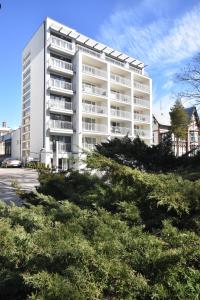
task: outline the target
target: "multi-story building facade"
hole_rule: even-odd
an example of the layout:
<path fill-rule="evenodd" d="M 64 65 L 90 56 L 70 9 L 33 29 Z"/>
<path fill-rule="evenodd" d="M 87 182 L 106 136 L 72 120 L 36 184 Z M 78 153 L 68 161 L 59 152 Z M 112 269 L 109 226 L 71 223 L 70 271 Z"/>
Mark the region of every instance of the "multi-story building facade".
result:
<path fill-rule="evenodd" d="M 22 156 L 25 161 L 29 157 L 41 160 L 47 164 L 59 164 L 63 169 L 68 167 L 70 156 L 79 160 L 84 150 L 93 149 L 96 144 L 114 137 L 122 137 L 127 134 L 131 137 L 140 136 L 146 143 L 151 144 L 152 128 L 152 81 L 144 72 L 144 64 L 137 60 L 125 54 L 119 52 L 87 37 L 70 28 L 51 19 L 47 18 L 34 35 L 23 51 L 22 94 L 23 94 L 22 113 Z"/>

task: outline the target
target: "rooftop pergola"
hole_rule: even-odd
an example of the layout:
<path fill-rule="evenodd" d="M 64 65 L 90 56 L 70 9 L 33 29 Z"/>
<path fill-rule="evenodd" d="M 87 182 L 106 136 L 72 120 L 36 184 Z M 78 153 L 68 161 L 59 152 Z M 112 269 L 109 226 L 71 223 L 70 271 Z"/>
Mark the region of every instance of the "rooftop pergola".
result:
<path fill-rule="evenodd" d="M 125 63 L 129 63 L 131 66 L 142 69 L 145 67 L 143 62 L 140 61 L 132 57 L 125 54 L 105 45 L 94 40 L 84 35 L 77 32 L 77 31 L 66 26 L 59 25 L 55 23 L 52 23 L 50 27 L 54 30 L 59 32 L 64 35 L 74 39 L 79 43 L 86 46 L 91 49 L 94 50 L 105 53 L 105 54 L 110 56 L 111 58 L 118 59 L 122 62 Z"/>

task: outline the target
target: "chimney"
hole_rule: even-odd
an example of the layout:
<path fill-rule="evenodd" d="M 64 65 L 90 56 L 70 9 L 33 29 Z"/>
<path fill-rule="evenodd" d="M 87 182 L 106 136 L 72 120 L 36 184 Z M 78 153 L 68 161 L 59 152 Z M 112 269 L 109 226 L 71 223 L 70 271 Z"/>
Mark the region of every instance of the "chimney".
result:
<path fill-rule="evenodd" d="M 2 126 L 3 128 L 7 128 L 7 123 L 6 122 L 2 122 Z"/>

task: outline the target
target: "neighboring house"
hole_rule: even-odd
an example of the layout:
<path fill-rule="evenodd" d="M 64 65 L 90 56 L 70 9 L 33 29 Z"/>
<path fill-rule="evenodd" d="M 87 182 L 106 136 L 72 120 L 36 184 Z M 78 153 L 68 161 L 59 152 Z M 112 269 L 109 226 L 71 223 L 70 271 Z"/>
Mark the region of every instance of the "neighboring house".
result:
<path fill-rule="evenodd" d="M 2 139 L 4 138 L 1 138 L 11 131 L 11 128 L 7 127 L 7 123 L 6 122 L 2 122 L 2 126 L 0 128 L 0 156 L 4 155 L 5 153 L 5 147 L 4 143 Z"/>
<path fill-rule="evenodd" d="M 6 122 L 2 122 L 2 126 L 0 128 L 0 136 L 2 136 L 9 132 L 11 129 L 12 128 L 7 127 L 7 123 Z"/>
<path fill-rule="evenodd" d="M 200 123 L 198 114 L 197 110 L 195 106 L 187 108 L 185 108 L 186 113 L 187 112 L 190 122 L 187 130 L 186 139 L 184 140 L 179 140 L 179 156 L 180 156 L 188 152 L 192 155 L 193 154 L 197 151 L 200 145 Z M 158 115 L 153 115 L 153 126 L 152 124 L 153 132 L 153 144 L 156 145 L 161 142 L 166 134 L 170 131 L 171 127 L 169 123 L 170 122 L 164 121 L 167 120 L 163 118 L 162 114 Z M 176 139 L 172 133 L 173 152 L 174 150 L 175 156 L 177 153 L 177 144 Z"/>
<path fill-rule="evenodd" d="M 1 136 L 0 137 L 0 150 L 1 148 L 0 157 L 0 161 L 1 161 L 5 158 L 10 157 L 21 160 L 21 128 L 19 128 L 15 130 L 10 130 L 8 133 Z"/>
<path fill-rule="evenodd" d="M 22 114 L 22 154 L 23 160 L 34 159 L 39 159 L 47 165 L 61 167 L 66 170 L 70 159 L 78 161 L 81 157 L 84 149 L 93 149 L 96 144 L 109 138 L 122 137 L 127 134 L 133 138 L 138 135 L 148 144 L 151 144 L 152 130 L 151 110 L 152 98 L 152 84 L 151 80 L 144 71 L 144 63 L 136 59 L 91 39 L 72 29 L 47 17 L 43 23 L 24 49 L 23 54 L 22 77 L 23 81 L 22 92 L 23 109 Z"/>

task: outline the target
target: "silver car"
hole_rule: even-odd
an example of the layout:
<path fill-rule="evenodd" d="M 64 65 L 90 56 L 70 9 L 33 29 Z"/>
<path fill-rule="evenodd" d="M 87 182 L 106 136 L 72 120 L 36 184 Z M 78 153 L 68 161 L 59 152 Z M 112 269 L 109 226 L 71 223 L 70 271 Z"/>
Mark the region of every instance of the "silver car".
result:
<path fill-rule="evenodd" d="M 9 167 L 20 167 L 22 166 L 22 162 L 20 160 L 9 158 L 7 158 L 3 160 L 1 166 L 6 168 Z"/>

